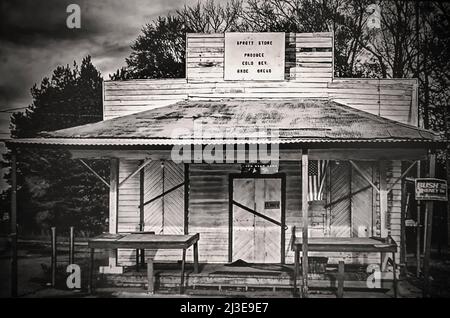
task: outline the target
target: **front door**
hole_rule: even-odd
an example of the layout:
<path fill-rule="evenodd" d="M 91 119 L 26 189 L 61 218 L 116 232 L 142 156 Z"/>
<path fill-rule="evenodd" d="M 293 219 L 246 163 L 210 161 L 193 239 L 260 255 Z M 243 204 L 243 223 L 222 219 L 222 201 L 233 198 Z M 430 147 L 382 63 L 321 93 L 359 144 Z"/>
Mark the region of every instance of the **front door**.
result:
<path fill-rule="evenodd" d="M 282 229 L 284 223 L 282 209 L 282 179 L 278 178 L 237 178 L 233 179 L 232 200 L 232 223 L 230 236 L 232 234 L 232 261 L 240 259 L 250 263 L 278 263 L 282 257 L 281 253 L 283 236 Z"/>

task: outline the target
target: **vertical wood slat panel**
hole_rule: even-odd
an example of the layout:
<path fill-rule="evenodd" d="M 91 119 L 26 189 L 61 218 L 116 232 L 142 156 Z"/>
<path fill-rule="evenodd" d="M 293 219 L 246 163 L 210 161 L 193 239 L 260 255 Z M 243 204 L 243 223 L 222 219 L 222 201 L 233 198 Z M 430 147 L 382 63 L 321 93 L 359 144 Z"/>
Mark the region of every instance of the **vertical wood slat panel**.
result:
<path fill-rule="evenodd" d="M 164 234 L 184 234 L 184 185 L 168 194 L 164 197 L 165 217 L 165 221 Z M 176 164 L 171 161 L 165 161 L 165 187 L 166 191 L 179 185 L 184 182 L 184 164 Z"/>
<path fill-rule="evenodd" d="M 338 165 L 336 162 L 331 162 L 330 170 L 331 172 L 331 181 L 330 210 L 331 208 L 330 217 L 330 237 L 351 237 L 351 202 L 350 195 L 351 191 L 350 186 L 351 183 L 350 178 L 350 166 L 348 162 L 341 161 Z"/>
<path fill-rule="evenodd" d="M 232 229 L 233 241 L 233 261 L 241 259 L 250 263 L 276 263 L 281 261 L 281 230 L 279 226 L 273 224 L 268 221 L 234 205 L 233 208 L 233 225 Z M 276 201 L 281 202 L 281 179 L 245 178 L 245 179 L 233 179 L 233 200 L 241 204 L 281 223 L 281 204 L 279 208 L 265 208 L 265 201 Z"/>
<path fill-rule="evenodd" d="M 183 234 L 184 228 L 184 188 L 180 187 L 167 195 L 149 204 L 144 207 L 144 231 L 155 231 L 156 234 Z M 122 210 L 120 226 L 123 231 L 139 231 L 139 175 L 137 175 L 125 183 L 122 188 L 126 189 L 121 192 L 121 200 Z M 153 161 L 144 168 L 144 202 L 161 194 L 162 194 L 162 170 L 160 161 Z M 166 191 L 184 181 L 184 166 L 176 164 L 170 161 L 166 161 L 164 165 L 165 169 L 165 183 L 164 187 Z M 147 255 L 152 256 L 157 261 L 167 261 L 171 262 L 178 261 L 181 257 L 181 252 L 178 250 L 161 250 L 159 251 L 146 251 Z M 135 250 L 121 249 L 119 252 L 119 259 L 121 264 L 126 265 L 130 265 L 134 263 L 135 259 Z M 139 161 L 124 161 L 121 173 L 122 180 L 139 166 Z M 162 210 L 163 206 L 162 202 L 164 199 L 164 223 Z"/>
<path fill-rule="evenodd" d="M 128 232 L 139 231 L 140 214 L 139 207 L 140 200 L 139 195 L 139 173 L 135 176 L 127 180 L 119 189 L 119 203 L 118 226 L 118 232 Z M 125 160 L 121 159 L 119 167 L 119 180 L 122 181 L 132 173 L 139 165 L 139 160 Z M 133 251 L 126 249 L 118 249 L 118 265 L 123 266 L 133 264 L 135 259 Z"/>
<path fill-rule="evenodd" d="M 402 210 L 401 206 L 402 194 L 402 182 L 400 181 L 395 185 L 394 185 L 392 190 L 388 196 L 388 218 L 387 222 L 390 234 L 399 247 L 403 246 L 402 245 L 401 234 L 401 216 Z M 387 179 L 388 188 L 390 188 L 397 179 L 401 176 L 402 172 L 402 168 L 401 161 L 391 161 L 389 166 L 388 181 Z M 398 253 L 396 253 L 396 260 L 400 262 L 400 249 L 398 249 Z"/>
<path fill-rule="evenodd" d="M 262 213 L 267 216 L 282 223 L 281 211 L 282 189 L 282 179 L 260 179 L 256 180 L 257 186 L 261 187 L 261 192 L 262 200 L 261 200 L 257 206 L 257 211 L 263 211 Z M 262 244 L 263 254 L 263 259 L 265 263 L 275 263 L 280 262 L 281 256 L 280 252 L 281 248 L 280 239 L 281 241 L 281 227 L 260 218 L 257 221 L 256 225 L 260 228 L 264 243 Z M 280 201 L 280 208 L 266 209 L 265 204 L 266 201 Z"/>
<path fill-rule="evenodd" d="M 280 162 L 279 171 L 286 173 L 286 225 L 289 227 L 286 233 L 290 233 L 291 229 L 294 225 L 298 228 L 302 227 L 301 218 L 301 187 L 300 162 L 289 161 L 291 162 Z M 372 253 L 325 253 L 311 252 L 309 256 L 328 256 L 330 263 L 337 263 L 338 260 L 344 259 L 346 263 L 355 263 L 359 264 L 376 263 L 379 259 L 379 255 Z M 342 237 L 350 237 L 350 200 L 346 200 L 341 206 L 342 214 L 340 219 L 335 222 L 342 227 L 336 228 L 334 224 L 331 233 L 326 233 L 326 236 L 336 236 L 340 229 Z M 341 188 L 348 189 L 338 196 L 330 193 L 330 183 L 329 172 L 326 180 L 328 185 L 324 190 L 324 196 L 329 203 L 332 196 L 335 200 L 342 197 L 345 192 L 349 193 L 349 184 L 350 180 L 349 173 L 350 165 L 346 161 L 341 161 L 340 164 L 347 165 L 346 168 L 341 169 L 341 185 L 334 184 L 332 188 Z M 293 264 L 293 254 L 290 248 L 290 235 L 286 235 L 286 264 Z M 330 216 L 330 212 L 335 213 L 336 207 L 332 207 L 327 210 L 326 221 L 327 224 L 332 225 L 333 223 Z M 371 214 L 372 208 L 369 208 L 366 213 Z M 338 172 L 334 167 L 333 176 Z M 296 235 L 302 235 L 299 231 Z M 331 162 L 329 168 L 332 169 Z M 347 183 L 344 182 L 347 177 Z"/>
<path fill-rule="evenodd" d="M 183 186 L 150 203 L 144 207 L 145 231 L 153 231 L 157 234 L 184 234 L 184 188 Z M 154 161 L 147 166 L 145 170 L 144 191 L 144 202 L 148 201 L 178 185 L 184 182 L 184 164 L 175 164 L 173 161 Z M 157 261 L 178 261 L 182 253 L 178 250 L 159 250 L 157 251 L 146 251 L 147 254 L 153 257 Z"/>
<path fill-rule="evenodd" d="M 351 207 L 352 215 L 352 237 L 370 237 L 372 234 L 372 213 L 371 213 L 373 205 L 372 188 L 366 180 L 351 166 L 352 171 L 351 176 L 351 189 L 353 194 L 351 199 L 352 209 Z M 370 162 L 356 162 L 359 168 L 368 176 L 372 177 L 373 164 Z M 360 191 L 365 188 L 367 190 Z"/>
<path fill-rule="evenodd" d="M 154 161 L 147 165 L 144 169 L 144 202 L 148 202 L 147 201 L 162 194 L 162 176 L 161 161 Z M 145 205 L 144 210 L 144 229 L 147 231 L 153 231 L 157 234 L 162 234 L 163 228 L 162 223 L 162 201 L 163 200 L 159 199 Z"/>
<path fill-rule="evenodd" d="M 251 263 L 255 258 L 255 245 L 254 228 L 255 224 L 253 215 L 239 207 L 233 205 L 233 261 L 241 259 Z M 252 209 L 255 209 L 255 184 L 254 179 L 235 179 L 233 182 L 233 200 Z"/>

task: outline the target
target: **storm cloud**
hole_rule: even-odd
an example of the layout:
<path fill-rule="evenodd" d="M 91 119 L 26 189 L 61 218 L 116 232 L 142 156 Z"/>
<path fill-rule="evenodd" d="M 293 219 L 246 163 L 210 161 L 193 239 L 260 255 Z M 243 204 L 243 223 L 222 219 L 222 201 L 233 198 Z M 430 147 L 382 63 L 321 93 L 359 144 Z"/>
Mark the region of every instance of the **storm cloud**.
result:
<path fill-rule="evenodd" d="M 1 0 L 0 8 L 0 75 L 0 110 L 15 108 L 26 108 L 31 102 L 30 88 L 36 83 L 40 83 L 43 77 L 51 75 L 52 71 L 56 66 L 71 64 L 75 61 L 80 62 L 84 56 L 91 55 L 94 65 L 101 71 L 104 78 L 108 79 L 110 75 L 125 64 L 125 59 L 131 51 L 130 46 L 136 38 L 145 24 L 153 21 L 160 15 L 174 14 L 176 10 L 185 5 L 195 4 L 198 0 L 127 0 Z M 66 20 L 69 15 L 66 11 L 67 6 L 73 3 L 79 5 L 81 9 L 81 29 L 69 29 L 66 25 Z M 8 133 L 9 126 L 8 121 L 10 114 L 2 112 L 0 116 L 0 134 L 3 136 Z"/>

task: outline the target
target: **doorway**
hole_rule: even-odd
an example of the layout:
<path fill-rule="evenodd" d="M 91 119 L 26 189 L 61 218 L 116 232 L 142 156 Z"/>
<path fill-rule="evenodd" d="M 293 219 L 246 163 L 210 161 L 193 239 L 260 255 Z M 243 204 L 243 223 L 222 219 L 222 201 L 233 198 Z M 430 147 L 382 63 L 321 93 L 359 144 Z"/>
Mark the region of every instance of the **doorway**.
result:
<path fill-rule="evenodd" d="M 257 175 L 234 174 L 230 175 L 229 192 L 229 262 L 240 260 L 250 263 L 284 263 L 285 255 L 284 251 L 285 247 L 285 174 Z"/>

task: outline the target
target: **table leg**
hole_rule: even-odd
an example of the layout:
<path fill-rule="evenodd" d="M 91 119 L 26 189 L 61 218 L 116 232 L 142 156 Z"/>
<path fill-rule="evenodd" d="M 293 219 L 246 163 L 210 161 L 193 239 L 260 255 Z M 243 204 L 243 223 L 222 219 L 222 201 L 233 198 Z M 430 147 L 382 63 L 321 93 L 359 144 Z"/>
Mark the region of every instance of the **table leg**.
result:
<path fill-rule="evenodd" d="M 139 272 L 139 266 L 140 268 L 139 264 L 140 260 L 139 262 L 139 249 L 136 249 L 136 271 Z"/>
<path fill-rule="evenodd" d="M 182 257 L 181 278 L 180 291 L 180 294 L 183 294 L 184 286 L 184 282 L 185 266 L 186 250 L 187 249 L 183 248 Z"/>
<path fill-rule="evenodd" d="M 141 258 L 140 262 L 141 264 L 145 264 L 145 249 L 141 249 L 140 252 L 140 258 Z"/>
<path fill-rule="evenodd" d="M 293 295 L 296 296 L 297 296 L 297 281 L 299 266 L 299 252 L 297 246 L 295 246 L 294 251 L 294 286 Z"/>
<path fill-rule="evenodd" d="M 385 272 L 387 270 L 387 266 L 389 258 L 389 254 L 384 252 L 381 252 L 380 255 L 381 259 L 381 263 L 380 268 L 381 272 Z"/>
<path fill-rule="evenodd" d="M 193 249 L 194 257 L 194 273 L 196 273 L 196 275 L 199 271 L 198 256 L 198 243 L 194 243 Z"/>
<path fill-rule="evenodd" d="M 148 288 L 148 293 L 150 294 L 154 294 L 154 267 L 153 258 L 151 257 L 149 257 L 147 261 L 147 270 Z"/>
<path fill-rule="evenodd" d="M 397 298 L 397 283 L 396 270 L 396 266 L 395 253 L 396 252 L 392 253 L 392 257 L 393 267 L 392 265 L 393 271 L 393 281 L 394 287 L 393 285 L 394 293 L 394 298 Z"/>
<path fill-rule="evenodd" d="M 343 297 L 344 285 L 344 263 L 343 261 L 339 261 L 338 266 L 338 285 L 337 294 L 337 298 L 341 298 Z"/>
<path fill-rule="evenodd" d="M 94 254 L 95 250 L 96 249 L 92 248 L 90 249 L 90 253 L 89 272 L 88 288 L 88 292 L 90 295 L 93 291 L 93 283 L 94 265 Z"/>

